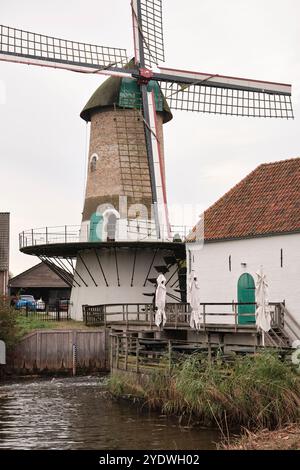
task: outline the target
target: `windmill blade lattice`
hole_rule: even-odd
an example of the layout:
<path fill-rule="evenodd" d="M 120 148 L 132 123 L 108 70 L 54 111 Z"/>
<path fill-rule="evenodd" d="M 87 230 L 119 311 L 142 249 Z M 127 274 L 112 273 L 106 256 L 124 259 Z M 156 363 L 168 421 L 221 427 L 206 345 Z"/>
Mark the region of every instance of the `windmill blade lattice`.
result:
<path fill-rule="evenodd" d="M 158 81 L 171 109 L 218 114 L 255 117 L 280 118 L 294 118 L 291 99 L 291 85 L 256 80 L 224 76 L 213 74 L 191 72 L 161 68 L 161 73 L 155 73 L 153 78 Z"/>
<path fill-rule="evenodd" d="M 143 56 L 136 59 L 147 67 L 151 67 L 165 61 L 164 38 L 163 32 L 162 9 L 162 0 L 132 0 L 133 20 L 137 27 L 138 31 L 142 38 L 142 44 L 139 45 L 139 52 Z M 138 37 L 136 37 L 136 43 L 140 42 L 139 41 Z"/>
<path fill-rule="evenodd" d="M 258 92 L 240 89 L 227 88 L 205 85 L 188 85 L 174 82 L 170 83 L 166 82 L 160 82 L 161 89 L 166 98 L 171 109 L 197 112 L 238 116 L 292 119 L 294 117 L 290 95 L 264 92 Z"/>
<path fill-rule="evenodd" d="M 0 28 L 0 59 L 4 60 L 4 56 L 9 56 L 10 60 L 13 60 L 13 56 L 21 61 L 27 59 L 26 63 L 30 63 L 30 59 L 42 62 L 51 62 L 60 63 L 77 66 L 82 66 L 90 68 L 103 68 L 116 69 L 124 67 L 128 61 L 127 53 L 125 49 L 100 46 L 52 37 L 1 25 Z"/>

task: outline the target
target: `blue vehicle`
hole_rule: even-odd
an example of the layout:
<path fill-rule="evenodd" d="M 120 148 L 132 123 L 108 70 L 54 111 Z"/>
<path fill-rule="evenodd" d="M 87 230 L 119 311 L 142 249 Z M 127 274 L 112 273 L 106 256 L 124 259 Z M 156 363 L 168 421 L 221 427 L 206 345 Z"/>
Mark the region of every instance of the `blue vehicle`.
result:
<path fill-rule="evenodd" d="M 15 308 L 18 309 L 23 309 L 36 310 L 36 302 L 33 296 L 31 295 L 21 295 L 17 301 L 15 305 Z"/>

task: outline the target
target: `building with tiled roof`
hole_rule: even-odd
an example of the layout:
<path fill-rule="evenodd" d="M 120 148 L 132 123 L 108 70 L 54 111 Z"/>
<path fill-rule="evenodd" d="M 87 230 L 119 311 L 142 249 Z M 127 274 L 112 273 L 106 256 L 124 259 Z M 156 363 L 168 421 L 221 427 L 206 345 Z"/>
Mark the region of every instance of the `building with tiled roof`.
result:
<path fill-rule="evenodd" d="M 198 224 L 190 235 L 191 242 L 187 244 L 187 264 L 189 273 L 194 272 L 199 282 L 202 302 L 229 302 L 255 302 L 255 284 L 258 270 L 262 266 L 268 281 L 270 302 L 279 302 L 284 303 L 289 313 L 298 324 L 300 324 L 300 157 L 260 165 L 204 212 L 202 222 Z M 255 317 L 250 315 L 247 319 L 240 317 L 239 322 L 255 323 Z M 200 233 L 204 234 L 204 243 L 196 243 Z M 252 312 L 254 315 L 256 305 L 252 305 Z"/>
<path fill-rule="evenodd" d="M 300 157 L 291 159 L 265 164 L 259 166 L 230 190 L 208 209 L 204 212 L 204 235 L 206 241 L 226 240 L 270 235 L 275 234 L 300 232 Z"/>

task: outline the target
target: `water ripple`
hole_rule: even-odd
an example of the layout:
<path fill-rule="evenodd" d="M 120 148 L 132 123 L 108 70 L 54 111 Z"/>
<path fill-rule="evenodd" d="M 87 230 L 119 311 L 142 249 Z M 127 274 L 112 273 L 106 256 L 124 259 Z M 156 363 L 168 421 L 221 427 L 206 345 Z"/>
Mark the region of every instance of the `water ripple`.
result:
<path fill-rule="evenodd" d="M 183 449 L 210 449 L 215 448 L 214 442 L 218 441 L 218 434 L 214 431 L 179 428 L 176 420 L 167 418 L 163 415 L 140 412 L 135 408 L 123 403 L 113 402 L 104 397 L 105 380 L 97 378 L 86 377 L 77 379 L 70 378 L 46 380 L 36 380 L 7 384 L 0 386 L 0 449 L 88 449 L 111 450 L 134 449 Z"/>

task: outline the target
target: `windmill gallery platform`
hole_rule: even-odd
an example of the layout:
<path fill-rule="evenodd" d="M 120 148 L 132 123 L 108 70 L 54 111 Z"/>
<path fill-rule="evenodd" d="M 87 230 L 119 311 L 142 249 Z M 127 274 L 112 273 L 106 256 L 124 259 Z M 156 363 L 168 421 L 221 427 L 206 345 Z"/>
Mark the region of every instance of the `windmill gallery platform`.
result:
<path fill-rule="evenodd" d="M 224 349 L 237 350 L 254 350 L 262 343 L 253 320 L 253 314 L 241 314 L 247 321 L 241 323 L 240 303 L 200 303 L 203 323 L 199 331 L 192 330 L 189 325 L 191 308 L 186 301 L 186 244 L 182 241 L 112 241 L 96 242 L 84 241 L 80 225 L 31 230 L 20 234 L 20 248 L 23 253 L 37 256 L 68 283 L 72 288 L 71 315 L 73 319 L 84 321 L 87 326 L 101 327 L 107 330 L 116 338 L 145 338 L 158 342 L 168 340 L 179 349 L 197 349 L 200 344 L 215 348 L 221 345 Z M 284 318 L 287 314 L 284 303 L 271 303 L 272 328 L 266 337 L 266 344 L 273 347 L 287 347 L 289 343 L 288 337 L 283 327 Z M 166 276 L 167 298 L 166 311 L 167 321 L 163 328 L 158 328 L 155 324 L 155 310 L 153 301 L 154 297 L 156 279 L 159 272 Z M 110 299 L 100 304 L 91 301 L 91 294 L 97 299 L 104 298 Z M 144 300 L 150 297 L 151 302 Z M 130 299 L 124 303 L 124 298 Z M 84 303 L 85 292 L 87 296 Z"/>

